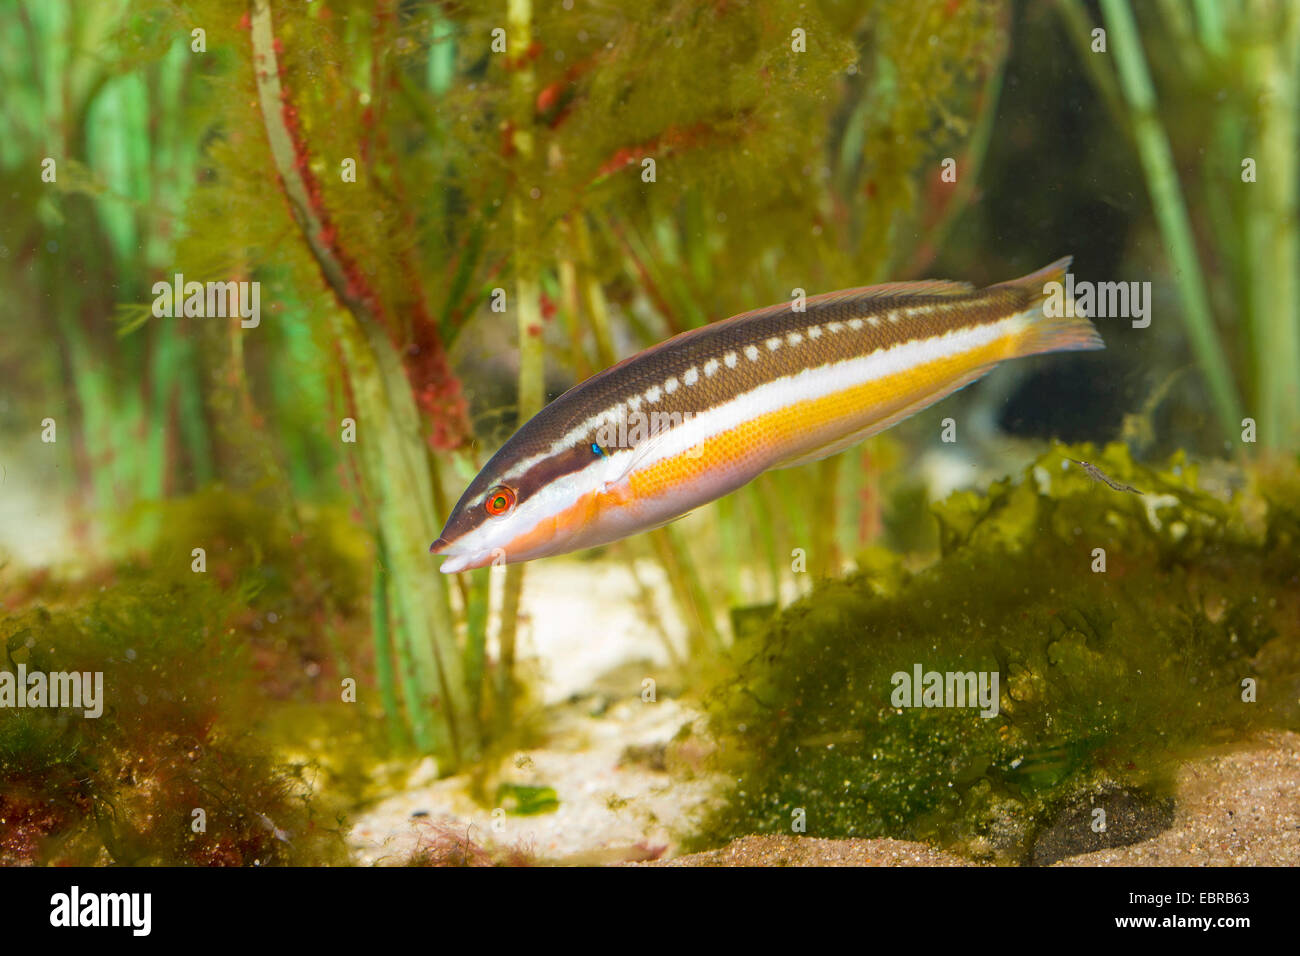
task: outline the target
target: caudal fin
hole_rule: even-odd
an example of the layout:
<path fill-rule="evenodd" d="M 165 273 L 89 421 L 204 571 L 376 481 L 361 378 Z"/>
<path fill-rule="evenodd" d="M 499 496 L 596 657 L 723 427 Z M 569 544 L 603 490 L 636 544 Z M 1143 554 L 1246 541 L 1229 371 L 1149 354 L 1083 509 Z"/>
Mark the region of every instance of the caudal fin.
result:
<path fill-rule="evenodd" d="M 1022 356 L 1063 351 L 1081 351 L 1105 349 L 1105 344 L 1094 325 L 1065 293 L 1065 275 L 1073 257 L 1067 256 L 1021 278 L 1002 283 L 992 288 L 1014 288 L 1029 296 L 1029 305 L 1022 314 L 1027 324 L 1016 346 L 1016 354 Z"/>

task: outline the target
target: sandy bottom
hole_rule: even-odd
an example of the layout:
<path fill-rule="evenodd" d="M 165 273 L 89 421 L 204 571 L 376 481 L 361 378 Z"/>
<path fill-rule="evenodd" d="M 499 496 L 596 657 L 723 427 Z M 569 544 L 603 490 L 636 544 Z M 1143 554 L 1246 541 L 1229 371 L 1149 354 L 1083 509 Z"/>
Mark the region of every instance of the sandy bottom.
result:
<path fill-rule="evenodd" d="M 681 656 L 686 642 L 686 630 L 670 597 L 671 591 L 663 570 L 656 562 L 640 560 L 630 567 L 628 562 L 552 559 L 527 565 L 519 623 L 518 654 L 529 659 L 526 676 L 545 704 L 559 704 L 576 696 L 601 691 L 636 692 L 640 684 L 609 686 L 610 674 L 626 674 L 630 665 L 641 665 L 643 676 L 661 681 L 670 661 L 670 652 Z M 493 572 L 503 580 L 504 568 Z M 647 622 L 647 614 L 655 617 L 653 626 Z"/>
<path fill-rule="evenodd" d="M 908 866 L 945 867 L 974 865 L 968 861 L 920 843 L 886 839 L 825 839 L 784 836 L 750 836 L 739 839 L 720 849 L 655 862 L 647 865 L 684 866 L 831 866 L 873 867 Z"/>
<path fill-rule="evenodd" d="M 1239 865 L 1300 866 L 1300 733 L 1269 733 L 1236 751 L 1188 762 L 1179 773 L 1174 822 L 1170 828 L 1148 840 L 1128 846 L 1092 852 L 1064 859 L 1055 865 L 1084 866 L 1112 865 L 1131 866 L 1234 866 Z"/>
<path fill-rule="evenodd" d="M 1053 865 L 1063 866 L 1300 866 L 1300 734 L 1272 732 L 1233 752 L 1200 758 L 1186 764 L 1179 773 L 1174 823 L 1152 839 L 1130 845 L 1073 856 Z M 891 840 L 834 840 L 785 836 L 748 836 L 720 849 L 657 862 L 661 865 L 688 866 L 942 866 L 971 865 L 968 861 L 921 844 Z"/>
<path fill-rule="evenodd" d="M 575 704 L 558 717 L 551 745 L 519 753 L 501 767 L 500 780 L 553 786 L 560 802 L 557 810 L 535 816 L 494 815 L 470 797 L 468 778 L 454 778 L 418 785 L 377 805 L 356 823 L 351 838 L 359 864 L 403 864 L 415 852 L 457 834 L 469 845 L 489 847 L 481 862 L 501 862 L 504 848 L 521 850 L 517 860 L 540 864 L 599 865 L 647 861 L 676 866 L 971 866 L 968 860 L 922 844 L 896 840 L 826 839 L 797 836 L 749 836 L 716 850 L 676 857 L 692 822 L 715 796 L 723 781 L 703 774 L 692 775 L 668 743 L 680 727 L 698 722 L 697 715 L 676 702 L 620 702 L 598 717 L 583 715 Z M 1174 823 L 1155 837 L 1131 845 L 1072 856 L 1055 866 L 1300 866 L 1300 733 L 1267 733 L 1235 750 L 1189 761 L 1179 772 Z"/>
<path fill-rule="evenodd" d="M 419 850 L 435 848 L 445 853 L 448 839 L 459 837 L 468 846 L 488 848 L 483 862 L 503 859 L 512 848 L 527 862 L 594 865 L 650 859 L 677 852 L 680 837 L 697 810 L 702 808 L 717 790 L 717 779 L 702 775 L 684 779 L 667 754 L 669 742 L 682 726 L 694 723 L 697 715 L 670 699 L 646 704 L 637 699 L 612 704 L 598 718 L 582 713 L 583 703 L 560 709 L 546 747 L 518 752 L 499 766 L 487 788 L 492 793 L 500 782 L 553 788 L 559 803 L 554 810 L 529 816 L 514 815 L 474 801 L 468 775 L 414 785 L 370 809 L 356 821 L 349 838 L 360 865 L 401 865 Z"/>

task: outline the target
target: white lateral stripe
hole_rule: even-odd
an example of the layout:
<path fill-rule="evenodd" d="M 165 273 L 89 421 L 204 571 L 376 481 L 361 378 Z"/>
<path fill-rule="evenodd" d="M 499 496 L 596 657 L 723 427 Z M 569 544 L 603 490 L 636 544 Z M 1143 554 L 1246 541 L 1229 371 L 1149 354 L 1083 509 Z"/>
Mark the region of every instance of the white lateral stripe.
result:
<path fill-rule="evenodd" d="M 764 383 L 706 411 L 699 413 L 661 433 L 661 440 L 640 461 L 637 472 L 680 454 L 696 445 L 733 429 L 746 421 L 757 418 L 799 401 L 812 400 L 912 369 L 931 361 L 952 357 L 980 348 L 1021 329 L 1022 316 L 1015 315 L 996 322 L 948 332 L 941 336 L 902 343 L 867 355 L 826 364 Z M 637 449 L 617 451 L 611 458 L 636 453 Z"/>
<path fill-rule="evenodd" d="M 522 460 L 501 477 L 507 482 L 523 474 L 538 463 L 558 453 L 602 425 L 619 422 L 628 412 L 637 413 L 643 401 L 656 402 L 661 396 L 656 385 L 649 392 L 631 396 L 624 403 L 602 410 L 571 429 L 547 450 Z M 1003 333 L 992 330 L 1008 328 L 1007 323 L 1023 321 L 1023 315 L 1015 314 L 997 322 L 955 329 L 935 338 L 911 340 L 869 353 L 799 373 L 814 372 L 882 360 L 902 349 L 922 350 L 956 336 L 989 336 L 988 341 Z M 744 395 L 751 395 L 765 387 L 791 382 L 797 375 L 778 378 Z M 750 361 L 758 361 L 760 350 L 752 344 L 744 347 L 743 352 Z M 842 331 L 846 324 L 833 320 L 823 324 L 822 328 L 831 333 Z M 683 374 L 682 383 L 692 385 L 699 375 L 697 366 Z M 694 416 L 697 421 L 743 397 L 743 394 L 705 413 Z M 781 345 L 781 340 L 774 338 L 766 341 L 767 348 L 775 350 Z M 735 352 L 729 352 L 725 358 L 728 369 L 735 366 Z M 847 324 L 862 327 L 861 319 L 853 319 Z M 804 331 L 811 337 L 815 337 L 810 327 Z M 887 318 L 897 321 L 892 311 Z"/>

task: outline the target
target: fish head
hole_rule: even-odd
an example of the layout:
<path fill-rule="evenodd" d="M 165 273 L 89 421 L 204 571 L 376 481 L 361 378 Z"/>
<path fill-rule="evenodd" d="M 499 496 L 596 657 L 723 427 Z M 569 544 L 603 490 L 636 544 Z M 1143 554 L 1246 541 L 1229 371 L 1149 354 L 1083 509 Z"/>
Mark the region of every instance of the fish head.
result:
<path fill-rule="evenodd" d="M 541 457 L 528 453 L 527 446 L 512 448 L 513 439 L 487 463 L 453 508 L 439 538 L 432 545 L 429 552 L 447 556 L 440 570 L 447 574 L 497 564 L 511 564 L 589 547 L 609 539 L 601 533 L 611 469 L 611 461 L 592 449 L 577 446 Z"/>

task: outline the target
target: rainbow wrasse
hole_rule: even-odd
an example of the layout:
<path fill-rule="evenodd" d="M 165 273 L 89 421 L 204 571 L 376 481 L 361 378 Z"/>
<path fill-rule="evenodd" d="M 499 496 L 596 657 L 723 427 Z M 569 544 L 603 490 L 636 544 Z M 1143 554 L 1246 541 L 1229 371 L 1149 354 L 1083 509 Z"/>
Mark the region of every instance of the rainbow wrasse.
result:
<path fill-rule="evenodd" d="M 980 289 L 953 281 L 899 282 L 809 297 L 800 311 L 792 302 L 757 310 L 685 332 L 618 363 L 565 392 L 519 429 L 486 464 L 458 501 L 431 552 L 448 556 L 440 570 L 450 573 L 497 563 L 513 563 L 599 545 L 661 525 L 742 486 L 766 470 L 797 465 L 829 456 L 927 407 L 982 376 L 1002 361 L 1041 353 L 1104 348 L 1092 323 L 1069 308 L 1062 317 L 1044 311 L 1047 283 L 1063 281 L 1067 258 L 1021 278 Z"/>

